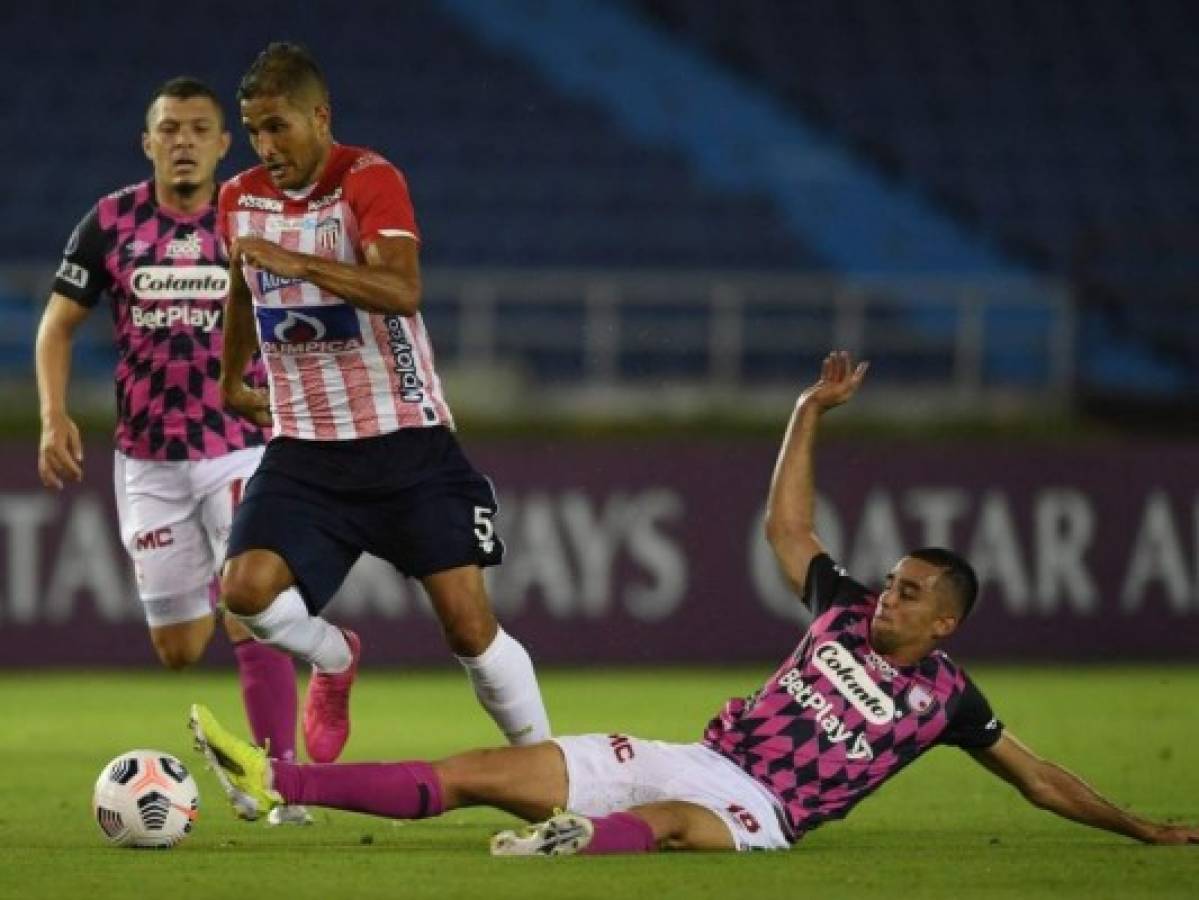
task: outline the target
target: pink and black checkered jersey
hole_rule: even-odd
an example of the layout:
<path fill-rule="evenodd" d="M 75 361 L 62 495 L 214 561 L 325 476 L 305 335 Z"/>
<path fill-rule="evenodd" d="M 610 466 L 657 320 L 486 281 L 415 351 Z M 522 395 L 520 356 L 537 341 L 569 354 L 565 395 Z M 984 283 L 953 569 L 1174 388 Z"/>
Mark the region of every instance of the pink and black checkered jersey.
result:
<path fill-rule="evenodd" d="M 942 744 L 971 749 L 990 747 L 1003 731 L 984 696 L 967 676 L 945 653 L 937 650 L 913 666 L 894 665 L 871 648 L 868 635 L 877 597 L 839 570 L 826 554 L 812 560 L 805 584 L 805 601 L 816 616 L 796 650 L 757 692 L 745 699 L 732 699 L 708 725 L 703 743 L 738 765 L 770 791 L 777 800 L 788 836 L 794 841 L 819 824 L 842 817 L 880 785 L 932 747 Z"/>
<path fill-rule="evenodd" d="M 215 203 L 192 215 L 177 214 L 157 205 L 151 180 L 125 187 L 99 200 L 72 233 L 54 283 L 54 291 L 91 308 L 104 293 L 110 298 L 118 356 L 115 379 L 118 419 L 115 444 L 129 457 L 150 460 L 193 460 L 211 458 L 265 443 L 268 436 L 263 429 L 224 408 L 219 388 L 223 307 L 228 288 L 228 260 L 215 232 Z M 265 386 L 263 364 L 255 358 L 247 369 L 248 383 Z"/>

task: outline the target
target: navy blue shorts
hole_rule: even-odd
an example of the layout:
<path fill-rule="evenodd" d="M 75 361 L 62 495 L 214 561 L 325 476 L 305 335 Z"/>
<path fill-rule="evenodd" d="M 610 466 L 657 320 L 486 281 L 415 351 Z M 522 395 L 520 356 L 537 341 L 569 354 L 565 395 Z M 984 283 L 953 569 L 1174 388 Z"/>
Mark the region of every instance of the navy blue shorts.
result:
<path fill-rule="evenodd" d="M 270 441 L 235 513 L 227 553 L 230 558 L 252 549 L 272 550 L 286 561 L 310 610 L 316 614 L 329 601 L 361 554 L 367 552 L 390 562 L 404 575 L 417 578 L 465 565 L 491 566 L 502 562 L 504 548 L 492 525 L 497 505 L 491 481 L 474 469 L 461 450 L 453 432 L 444 427 L 405 429 L 378 437 L 338 441 L 299 440 L 280 436 Z"/>

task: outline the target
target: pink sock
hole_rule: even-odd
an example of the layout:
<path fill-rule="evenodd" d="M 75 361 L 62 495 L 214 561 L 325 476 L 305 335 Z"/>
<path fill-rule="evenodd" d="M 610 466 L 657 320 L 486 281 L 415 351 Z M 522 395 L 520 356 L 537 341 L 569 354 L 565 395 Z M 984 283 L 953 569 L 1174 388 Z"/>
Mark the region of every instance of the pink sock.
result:
<path fill-rule="evenodd" d="M 643 853 L 655 851 L 657 846 L 651 826 L 644 820 L 634 814 L 627 812 L 618 812 L 605 817 L 590 819 L 595 829 L 591 842 L 580 853 L 587 854 Z"/>
<path fill-rule="evenodd" d="M 432 766 L 422 762 L 326 764 L 302 765 L 276 760 L 272 762 L 274 787 L 288 803 L 314 805 L 399 819 L 421 819 L 440 815 L 444 810 L 440 781 Z"/>
<path fill-rule="evenodd" d="M 286 653 L 251 639 L 234 644 L 244 705 L 254 739 L 260 746 L 267 745 L 271 756 L 287 760 L 295 759 L 297 708 L 297 680 L 294 662 Z"/>

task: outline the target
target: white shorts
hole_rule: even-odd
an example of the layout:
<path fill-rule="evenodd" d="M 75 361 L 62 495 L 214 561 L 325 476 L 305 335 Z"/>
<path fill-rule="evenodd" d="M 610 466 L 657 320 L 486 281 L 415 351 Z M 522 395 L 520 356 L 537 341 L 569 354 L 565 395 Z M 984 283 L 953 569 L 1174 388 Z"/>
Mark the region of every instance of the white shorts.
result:
<path fill-rule="evenodd" d="M 152 461 L 130 458 L 117 451 L 114 456 L 114 486 L 122 542 L 133 561 L 138 589 L 149 626 L 158 627 L 198 619 L 211 614 L 210 585 L 224 559 L 234 509 L 246 482 L 259 464 L 263 447 L 242 449 L 217 458 L 193 461 Z"/>
<path fill-rule="evenodd" d="M 790 845 L 782 829 L 775 799 L 764 787 L 728 759 L 700 744 L 676 744 L 621 735 L 592 734 L 552 738 L 564 752 L 568 776 L 568 810 L 587 816 L 602 816 L 645 804 L 664 801 L 685 801 L 712 811 L 726 824 L 738 850 L 788 849 Z"/>

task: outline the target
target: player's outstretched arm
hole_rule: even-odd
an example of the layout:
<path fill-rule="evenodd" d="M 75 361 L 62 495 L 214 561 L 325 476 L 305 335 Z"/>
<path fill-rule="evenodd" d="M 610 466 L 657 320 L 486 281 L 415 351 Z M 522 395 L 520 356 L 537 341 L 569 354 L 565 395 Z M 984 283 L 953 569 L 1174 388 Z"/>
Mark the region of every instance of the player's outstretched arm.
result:
<path fill-rule="evenodd" d="M 253 320 L 252 298 L 239 264 L 233 259 L 230 264 L 230 288 L 224 311 L 223 336 L 220 387 L 225 404 L 243 416 L 261 426 L 269 426 L 272 422 L 268 393 L 264 390 L 250 387 L 245 380 L 246 367 L 258 346 L 257 336 Z"/>
<path fill-rule="evenodd" d="M 422 291 L 418 242 L 410 236 L 379 237 L 364 247 L 365 265 L 350 264 L 289 250 L 262 238 L 246 237 L 237 241 L 233 257 L 285 278 L 300 278 L 340 297 L 352 305 L 368 312 L 412 316 L 419 311 Z"/>
<path fill-rule="evenodd" d="M 971 752 L 975 759 L 992 772 L 1015 786 L 1029 802 L 1038 807 L 1083 824 L 1121 834 L 1146 843 L 1157 844 L 1199 844 L 1199 827 L 1152 822 L 1125 812 L 1103 797 L 1081 779 L 1058 765 L 1039 757 L 1006 730 L 992 747 Z"/>
<path fill-rule="evenodd" d="M 767 537 L 788 583 L 801 597 L 811 559 L 825 551 L 815 532 L 814 517 L 815 488 L 814 484 L 813 449 L 819 420 L 823 413 L 849 400 L 861 385 L 868 367 L 866 361 L 855 365 L 848 351 L 833 351 L 823 361 L 820 378 L 800 395 L 790 419 L 775 467 L 768 497 L 765 525 Z"/>
<path fill-rule="evenodd" d="M 89 312 L 89 308 L 59 293 L 52 293 L 40 322 L 35 345 L 35 362 L 41 421 L 38 466 L 40 478 L 45 486 L 61 490 L 64 479 L 81 481 L 83 457 L 79 429 L 67 413 L 67 398 L 74 334 Z"/>

